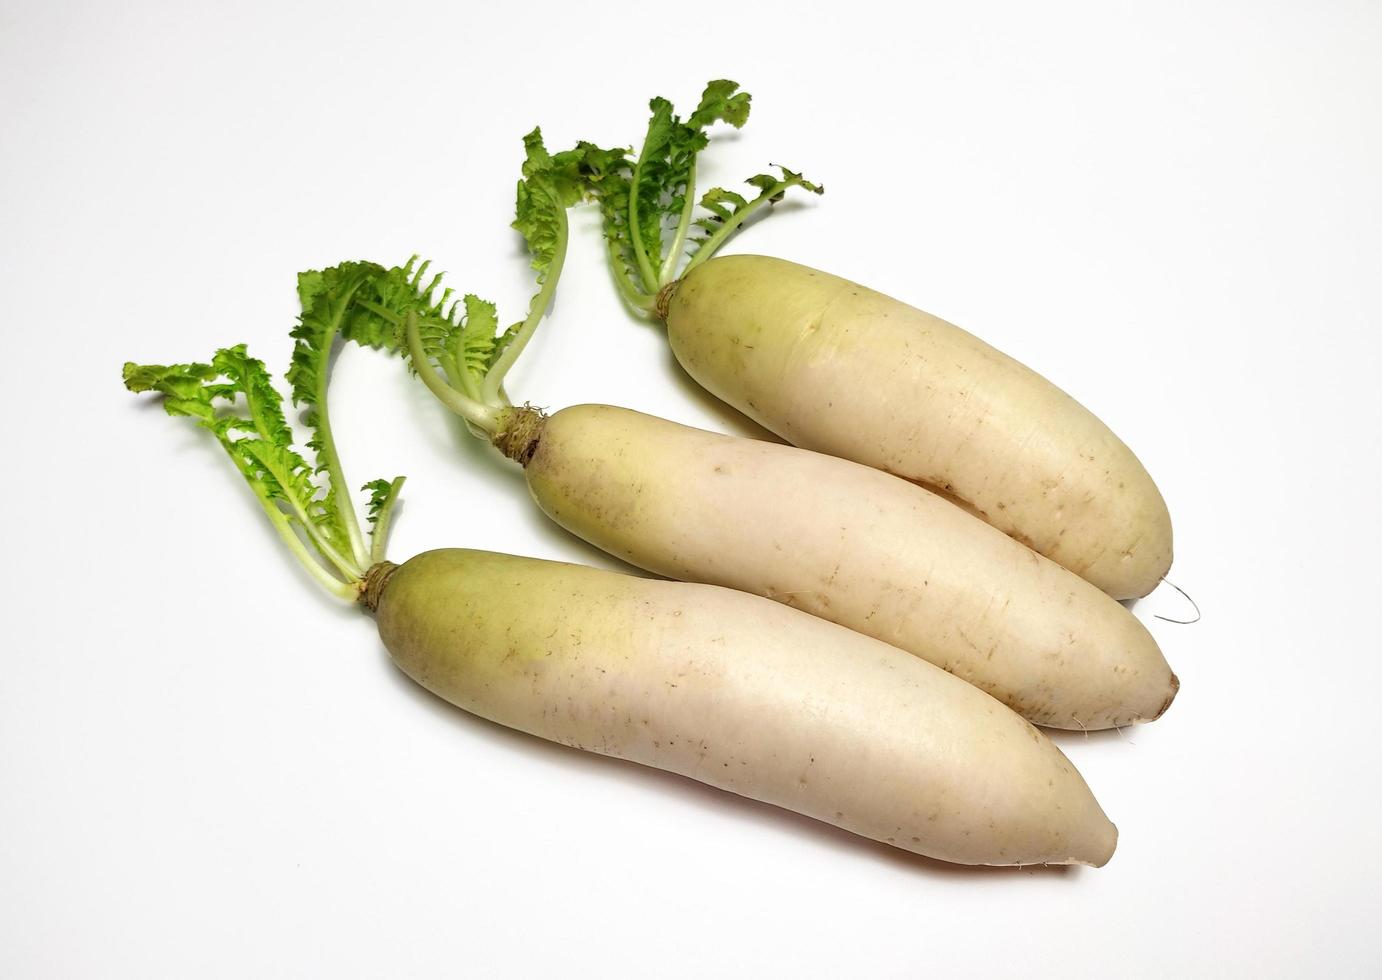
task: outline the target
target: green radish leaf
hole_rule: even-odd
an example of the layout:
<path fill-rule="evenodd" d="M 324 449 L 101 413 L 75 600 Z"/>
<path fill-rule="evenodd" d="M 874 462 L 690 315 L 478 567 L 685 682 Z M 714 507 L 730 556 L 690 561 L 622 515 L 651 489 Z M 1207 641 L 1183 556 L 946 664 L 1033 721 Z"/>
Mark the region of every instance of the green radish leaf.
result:
<path fill-rule="evenodd" d="M 524 136 L 525 160 L 522 168 L 523 178 L 517 184 L 515 216 L 512 226 L 523 235 L 531 256 L 531 262 L 539 284 L 545 282 L 565 228 L 565 210 L 580 201 L 583 195 L 583 167 L 588 166 L 585 151 L 579 148 L 562 152 L 554 157 L 546 150 L 539 128 Z"/>
<path fill-rule="evenodd" d="M 524 318 L 500 331 L 496 306 L 471 293 L 456 300 L 454 292 L 415 255 L 405 265 L 388 268 L 368 263 L 351 263 L 301 274 L 299 284 L 306 314 L 294 336 L 299 340 L 292 377 L 296 401 L 311 408 L 316 402 L 331 342 L 338 335 L 361 344 L 400 353 L 439 400 L 470 422 L 473 430 L 497 439 L 517 415 L 503 388 L 504 378 L 540 322 L 559 280 L 568 241 L 567 209 L 582 199 L 587 180 L 595 180 L 615 156 L 592 147 L 580 147 L 553 155 L 545 148 L 540 130 L 534 129 L 525 137 L 522 176 L 517 185 L 513 227 L 524 236 L 537 286 Z M 310 416 L 319 425 L 318 460 L 330 470 L 335 455 L 325 417 Z M 362 538 L 347 524 L 356 554 L 363 553 Z M 332 497 L 329 503 L 345 511 L 344 505 Z"/>
<path fill-rule="evenodd" d="M 364 485 L 361 489 L 370 493 L 367 503 L 367 518 L 372 527 L 376 524 L 386 503 L 393 494 L 395 489 L 395 483 L 403 478 L 397 478 L 393 481 L 381 479 L 374 480 Z"/>
<path fill-rule="evenodd" d="M 750 201 L 738 193 L 718 187 L 711 188 L 701 197 L 700 206 L 705 213 L 694 222 L 701 234 L 689 236 L 687 252 L 689 268 L 698 263 L 697 254 L 703 249 L 709 247 L 706 258 L 743 226 L 744 222 L 760 209 L 781 201 L 790 187 L 798 187 L 807 192 L 819 195 L 824 193 L 824 186 L 807 180 L 800 173 L 776 164 L 782 175 L 759 174 L 747 179 L 744 183 L 759 190 L 759 194 Z"/>
<path fill-rule="evenodd" d="M 496 356 L 498 318 L 496 306 L 470 293 L 458 299 L 451 288 L 444 285 L 442 273 L 431 273 L 431 263 L 413 256 L 404 265 L 387 268 L 372 266 L 372 274 L 355 294 L 354 307 L 347 318 L 346 339 L 408 356 L 402 333 L 408 313 L 417 315 L 423 349 L 429 360 L 441 366 L 454 384 L 465 391 L 477 390 Z M 425 366 L 411 365 L 415 371 Z"/>
<path fill-rule="evenodd" d="M 366 510 L 371 542 L 371 559 L 376 563 L 383 560 L 390 522 L 394 505 L 405 481 L 404 477 L 400 476 L 390 480 L 377 479 L 365 485 L 361 489 L 369 492 Z"/>
<path fill-rule="evenodd" d="M 375 265 L 357 295 L 356 311 L 347 318 L 346 335 L 354 339 L 370 338 L 376 346 L 404 352 L 402 330 L 409 312 L 417 316 L 422 347 L 429 360 L 441 367 L 457 391 L 479 400 L 486 382 L 499 359 L 525 328 L 531 330 L 541 314 L 540 307 L 559 273 L 567 233 L 566 210 L 581 199 L 586 180 L 594 177 L 589 168 L 601 166 L 606 157 L 600 150 L 579 148 L 552 155 L 545 148 L 540 131 L 535 129 L 524 137 L 525 159 L 516 191 L 515 218 L 511 226 L 521 233 L 528 247 L 537 286 L 527 318 L 500 330 L 496 305 L 470 293 L 457 301 L 440 274 L 429 274 L 430 262 L 413 257 L 404 265 L 385 270 Z M 303 275 L 313 277 L 337 274 L 337 269 Z"/>
<path fill-rule="evenodd" d="M 783 167 L 781 177 L 758 175 L 747 182 L 760 191 L 753 200 L 722 188 L 713 188 L 700 198 L 700 215 L 695 206 L 695 164 L 699 153 L 709 144 L 708 128 L 720 122 L 740 129 L 750 116 L 751 96 L 729 79 L 708 82 L 697 107 L 684 122 L 667 99 L 655 98 L 650 102 L 651 117 L 637 158 L 622 150 L 603 150 L 589 142 L 576 147 L 583 155 L 583 196 L 600 207 L 609 260 L 621 292 L 633 306 L 651 311 L 658 290 L 714 253 L 754 212 L 781 199 L 788 189 L 796 185 L 815 194 L 824 189 Z"/>
<path fill-rule="evenodd" d="M 286 502 L 302 513 L 311 512 L 317 494 L 312 467 L 292 448 L 292 435 L 282 411 L 282 401 L 262 362 L 247 356 L 245 344 L 217 351 L 211 363 L 166 366 L 125 364 L 123 372 L 124 385 L 132 392 L 157 392 L 164 395 L 164 409 L 171 415 L 191 415 L 214 434 L 258 495 L 267 500 Z M 235 411 L 218 405 L 219 401 L 233 403 L 242 398 L 244 406 Z"/>
<path fill-rule="evenodd" d="M 298 291 L 301 308 L 298 324 L 290 334 L 296 341 L 290 367 L 286 376 L 291 386 L 294 403 L 312 410 L 324 395 L 328 360 L 336 337 L 345 328 L 356 324 L 352 302 L 359 289 L 382 270 L 378 265 L 365 262 L 349 262 L 324 270 L 303 272 L 298 275 Z M 367 343 L 373 337 L 360 337 Z M 357 327 L 367 334 L 368 327 Z"/>
<path fill-rule="evenodd" d="M 502 339 L 496 336 L 498 325 L 497 305 L 472 294 L 466 294 L 462 301 L 465 312 L 460 321 L 459 326 L 448 339 L 452 355 L 465 370 L 477 379 L 482 378 L 492 363 Z"/>
<path fill-rule="evenodd" d="M 214 422 L 216 411 L 213 402 L 213 387 L 206 384 L 217 377 L 218 372 L 208 364 L 164 365 L 138 365 L 132 362 L 125 362 L 122 375 L 126 389 L 136 393 L 153 391 L 164 395 L 164 407 L 168 414 L 192 416 L 205 423 Z"/>
<path fill-rule="evenodd" d="M 633 290 L 635 294 L 641 291 L 642 281 L 633 244 L 634 235 L 629 222 L 629 203 L 632 173 L 631 150 L 603 148 L 582 140 L 576 148 L 582 155 L 582 171 L 584 196 L 598 205 L 601 215 L 602 227 L 616 281 L 625 292 Z"/>
<path fill-rule="evenodd" d="M 346 484 L 325 406 L 329 361 L 337 337 L 355 332 L 366 345 L 377 339 L 369 324 L 354 315 L 356 295 L 381 271 L 379 266 L 363 262 L 350 262 L 325 270 L 302 273 L 297 280 L 301 310 L 298 322 L 291 334 L 296 343 L 286 377 L 291 386 L 294 403 L 304 409 L 303 421 L 312 432 L 308 445 L 314 456 L 316 472 L 329 475 L 328 489 L 311 513 L 323 538 L 335 549 L 351 556 L 358 565 L 366 566 L 370 556 L 350 500 L 335 491 Z"/>
<path fill-rule="evenodd" d="M 713 80 L 706 85 L 700 104 L 687 123 L 691 128 L 701 130 L 718 121 L 726 122 L 736 128 L 742 128 L 749 116 L 751 104 L 751 94 L 739 91 L 738 83 L 728 80 Z"/>
<path fill-rule="evenodd" d="M 499 383 L 518 352 L 504 356 L 516 341 L 522 347 L 544 314 L 564 262 L 568 225 L 565 211 L 582 199 L 586 169 L 603 163 L 597 150 L 594 160 L 587 160 L 587 151 L 580 147 L 553 155 L 545 148 L 540 129 L 535 128 L 524 137 L 525 159 L 516 193 L 515 218 L 511 225 L 525 238 L 537 287 L 524 320 L 514 323 L 496 340 L 486 375 L 492 369 L 496 375 L 482 387 L 492 396 L 499 396 Z"/>
<path fill-rule="evenodd" d="M 167 413 L 192 417 L 203 427 L 211 431 L 285 536 L 298 534 L 348 582 L 365 571 L 351 558 L 348 531 L 339 521 L 333 486 L 295 449 L 293 435 L 284 413 L 283 401 L 263 363 L 249 356 L 244 344 L 219 350 L 209 363 L 166 365 L 125 363 L 122 374 L 126 388 L 134 392 L 155 392 L 163 395 Z M 330 587 L 342 585 L 318 559 L 312 573 Z M 294 535 L 295 548 L 305 563 L 314 559 L 302 550 L 302 542 Z"/>

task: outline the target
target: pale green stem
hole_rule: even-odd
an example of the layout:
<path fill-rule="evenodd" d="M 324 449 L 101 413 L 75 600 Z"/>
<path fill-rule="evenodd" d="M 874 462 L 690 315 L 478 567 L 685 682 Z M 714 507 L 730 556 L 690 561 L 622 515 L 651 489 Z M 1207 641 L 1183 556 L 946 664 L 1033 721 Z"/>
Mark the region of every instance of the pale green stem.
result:
<path fill-rule="evenodd" d="M 695 202 L 696 165 L 694 159 L 689 169 L 684 191 L 684 202 L 674 239 L 660 269 L 658 281 L 659 288 L 675 278 L 678 265 L 688 236 Z"/>
<path fill-rule="evenodd" d="M 486 405 L 499 405 L 507 402 L 502 393 L 503 379 L 525 347 L 548 309 L 560 277 L 567 249 L 568 227 L 564 205 L 554 199 L 553 204 L 557 218 L 557 234 L 552 260 L 546 271 L 540 290 L 531 301 L 527 317 L 510 342 L 486 373 L 479 400 Z"/>
<path fill-rule="evenodd" d="M 335 507 L 340 522 L 346 533 L 355 562 L 363 566 L 368 562 L 369 554 L 356 514 L 350 501 L 343 469 L 335 446 L 327 408 L 327 386 L 330 374 L 324 363 L 323 370 L 317 372 L 315 399 L 316 428 L 331 485 L 336 488 Z M 332 324 L 323 341 L 324 358 L 329 358 L 331 347 L 339 328 L 339 320 Z M 345 297 L 339 309 L 347 310 L 354 291 Z"/>
<path fill-rule="evenodd" d="M 293 528 L 290 519 L 273 502 L 260 497 L 261 502 L 275 530 L 301 564 L 315 580 L 334 596 L 348 602 L 353 602 L 357 597 L 358 575 L 351 582 L 344 582 L 329 573 L 310 552 Z"/>
<path fill-rule="evenodd" d="M 789 180 L 776 183 L 721 224 L 714 234 L 704 240 L 682 273 L 683 277 L 704 261 L 710 258 L 724 243 L 751 215 L 764 206 L 770 203 L 772 198 L 782 193 L 798 182 Z"/>
<path fill-rule="evenodd" d="M 307 512 L 305 506 L 288 489 L 292 484 L 292 475 L 271 466 L 269 460 L 256 454 L 256 458 L 284 490 L 284 496 L 314 547 L 347 577 L 357 574 L 359 562 L 340 554 L 321 533 Z M 255 420 L 256 430 L 263 442 L 270 444 L 275 440 L 259 423 L 260 413 L 255 410 L 252 388 L 246 388 L 245 395 L 250 416 Z"/>
<path fill-rule="evenodd" d="M 394 506 L 405 481 L 405 477 L 398 477 L 392 483 L 389 491 L 377 512 L 371 538 L 370 561 L 371 565 L 384 561 L 388 534 Z"/>
<path fill-rule="evenodd" d="M 635 165 L 630 185 L 628 208 L 628 223 L 636 262 L 645 287 L 654 294 L 659 288 L 657 277 L 643 243 L 638 214 L 638 192 L 644 159 L 640 156 L 639 162 Z"/>
<path fill-rule="evenodd" d="M 452 411 L 489 435 L 498 434 L 510 409 L 502 409 L 485 404 L 466 395 L 449 385 L 433 366 L 422 346 L 416 314 L 410 311 L 407 315 L 405 331 L 406 341 L 413 365 L 419 377 L 439 401 Z"/>
<path fill-rule="evenodd" d="M 610 269 L 616 285 L 623 298 L 632 307 L 645 313 L 653 310 L 657 295 L 641 292 L 621 269 L 624 265 L 617 239 L 611 238 L 606 241 L 609 258 Z"/>
<path fill-rule="evenodd" d="M 451 386 L 477 401 L 481 401 L 481 388 L 479 383 L 471 372 L 463 368 L 459 360 L 449 351 L 445 351 L 438 356 L 438 362 Z"/>
<path fill-rule="evenodd" d="M 480 389 L 469 371 L 463 370 L 456 358 L 449 350 L 438 355 L 438 361 L 445 373 L 450 384 L 464 394 L 476 400 L 480 400 Z M 368 299 L 362 299 L 357 301 L 360 306 L 369 310 L 390 324 L 396 327 L 403 325 L 404 319 L 386 308 Z"/>
<path fill-rule="evenodd" d="M 323 536 L 313 520 L 299 501 L 285 492 L 285 496 L 294 516 L 314 547 L 344 575 L 348 578 L 358 577 L 363 571 L 359 563 L 342 554 Z M 288 487 L 287 474 L 274 473 L 270 472 L 282 487 Z"/>

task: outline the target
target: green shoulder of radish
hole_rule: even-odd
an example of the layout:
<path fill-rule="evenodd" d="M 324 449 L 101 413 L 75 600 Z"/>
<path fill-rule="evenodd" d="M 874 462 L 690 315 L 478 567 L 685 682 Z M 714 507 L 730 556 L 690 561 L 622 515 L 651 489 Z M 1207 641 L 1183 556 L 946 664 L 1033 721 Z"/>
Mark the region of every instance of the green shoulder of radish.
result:
<path fill-rule="evenodd" d="M 436 397 L 523 467 L 530 492 L 541 510 L 573 533 L 628 562 L 666 577 L 733 588 L 774 599 L 902 648 L 979 686 L 1038 725 L 1089 730 L 1123 726 L 1159 717 L 1176 694 L 1177 682 L 1156 643 L 1135 616 L 1093 586 L 921 487 L 835 456 L 704 431 L 610 405 L 577 405 L 551 414 L 512 406 L 498 378 L 532 335 L 559 277 L 566 239 L 566 209 L 578 181 L 609 163 L 586 148 L 549 156 L 535 133 L 529 135 L 515 224 L 528 240 L 539 287 L 525 319 L 499 334 L 495 307 L 472 295 L 456 300 L 422 262 L 381 271 L 354 295 L 360 316 L 375 325 L 351 328 L 364 338 L 391 338 Z"/>
<path fill-rule="evenodd" d="M 420 684 L 454 704 L 489 720 L 560 743 L 682 774 L 716 787 L 795 810 L 876 840 L 944 860 L 976 864 L 1103 863 L 1112 855 L 1117 834 L 1078 773 L 1050 741 L 995 700 L 927 663 L 877 641 L 761 598 L 717 587 L 648 580 L 567 564 L 459 549 L 428 551 L 397 566 L 384 558 L 384 541 L 403 478 L 367 484 L 366 521 L 356 513 L 331 429 L 327 400 L 331 348 L 339 336 L 386 345 L 374 318 L 355 316 L 353 304 L 376 269 L 361 264 L 302 279 L 304 308 L 289 378 L 312 435 L 300 449 L 268 371 L 241 346 L 221 349 L 207 363 L 124 365 L 124 382 L 134 392 L 158 392 L 170 414 L 191 417 L 221 443 L 288 549 L 316 582 L 333 595 L 374 611 L 380 637 L 398 666 Z"/>
<path fill-rule="evenodd" d="M 692 221 L 697 152 L 706 144 L 704 127 L 717 119 L 741 126 L 748 109 L 747 97 L 732 113 L 712 110 L 731 83 L 712 83 L 698 110 L 682 125 L 664 100 L 653 100 L 654 116 L 640 154 L 587 181 L 586 194 L 600 203 L 614 279 L 631 306 L 664 319 L 674 354 L 690 375 L 706 389 L 793 444 L 873 466 L 937 490 L 994 526 L 1120 599 L 1146 595 L 1161 581 L 1172 561 L 1172 527 L 1164 499 L 1138 458 L 1098 418 L 1045 378 L 956 326 L 851 281 L 777 258 L 749 255 L 711 257 L 746 218 L 794 185 L 818 190 L 790 171 L 751 180 L 761 193 L 752 200 L 715 188 L 701 198 L 704 216 Z M 687 238 L 688 222 L 704 232 Z"/>

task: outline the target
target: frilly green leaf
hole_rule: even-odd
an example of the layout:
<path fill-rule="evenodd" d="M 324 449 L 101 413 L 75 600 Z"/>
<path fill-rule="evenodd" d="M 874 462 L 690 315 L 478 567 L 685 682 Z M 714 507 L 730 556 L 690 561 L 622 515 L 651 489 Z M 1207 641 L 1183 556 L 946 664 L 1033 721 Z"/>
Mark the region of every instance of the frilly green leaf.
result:
<path fill-rule="evenodd" d="M 696 158 L 708 143 L 707 128 L 719 122 L 742 128 L 750 114 L 752 97 L 731 80 L 719 79 L 707 83 L 697 107 L 684 122 L 669 101 L 658 96 L 649 102 L 651 117 L 637 158 L 622 150 L 604 150 L 591 143 L 577 144 L 584 163 L 580 169 L 584 197 L 599 204 L 610 262 L 623 295 L 635 307 L 651 311 L 657 290 L 711 255 L 756 211 L 781 199 L 794 185 L 818 194 L 824 188 L 783 167 L 781 177 L 761 173 L 746 182 L 760 192 L 753 200 L 723 188 L 713 188 L 701 197 L 699 214 L 694 206 Z M 699 228 L 703 233 L 692 235 L 691 228 Z"/>
<path fill-rule="evenodd" d="M 309 543 L 347 578 L 363 572 L 350 558 L 348 534 L 337 517 L 333 487 L 325 479 L 319 482 L 316 471 L 294 447 L 293 434 L 284 414 L 282 399 L 263 363 L 249 356 L 244 344 L 218 350 L 210 363 L 164 365 L 125 363 L 122 374 L 125 385 L 131 391 L 161 393 L 168 414 L 191 416 L 214 435 L 256 495 L 286 525 L 296 526 Z"/>

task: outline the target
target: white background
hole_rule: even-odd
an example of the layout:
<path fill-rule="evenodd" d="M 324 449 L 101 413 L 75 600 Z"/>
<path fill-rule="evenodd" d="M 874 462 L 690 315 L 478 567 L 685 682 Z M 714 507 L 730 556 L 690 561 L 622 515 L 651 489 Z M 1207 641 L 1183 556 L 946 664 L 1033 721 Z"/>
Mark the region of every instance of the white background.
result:
<path fill-rule="evenodd" d="M 0 974 L 7 977 L 486 976 L 1158 976 L 1377 975 L 1379 854 L 1379 434 L 1382 430 L 1382 8 L 1375 3 L 781 4 L 493 5 L 73 3 L 0 2 L 0 275 L 3 279 L 3 652 L 0 656 Z M 1138 604 L 1184 684 L 1176 706 L 1156 725 L 1092 736 L 1057 735 L 1122 831 L 1118 854 L 1104 870 L 968 870 L 927 862 L 687 781 L 543 744 L 474 720 L 426 695 L 393 669 L 367 618 L 324 597 L 290 561 L 210 439 L 119 386 L 121 361 L 189 361 L 241 340 L 279 372 L 287 362 L 296 270 L 360 256 L 396 263 L 417 250 L 516 319 L 527 300 L 526 259 L 508 223 L 523 131 L 542 122 L 551 144 L 636 141 L 654 93 L 690 108 L 707 77 L 735 77 L 756 97 L 744 133 L 720 138 L 702 168 L 708 187 L 782 161 L 827 184 L 826 197 L 778 212 L 733 244 L 851 276 L 963 325 L 1045 373 L 1096 411 L 1135 448 L 1162 486 L 1177 525 L 1176 579 L 1205 609 L 1196 627 L 1154 621 L 1185 608 L 1166 588 Z M 394 361 L 352 348 L 340 358 L 332 399 L 351 479 L 409 474 L 392 556 L 457 544 L 618 567 L 541 517 L 514 468 L 473 440 Z M 511 380 L 512 394 L 549 407 L 603 400 L 734 433 L 756 432 L 679 373 L 658 330 L 623 311 L 605 273 L 593 215 L 582 210 L 557 307 Z"/>

